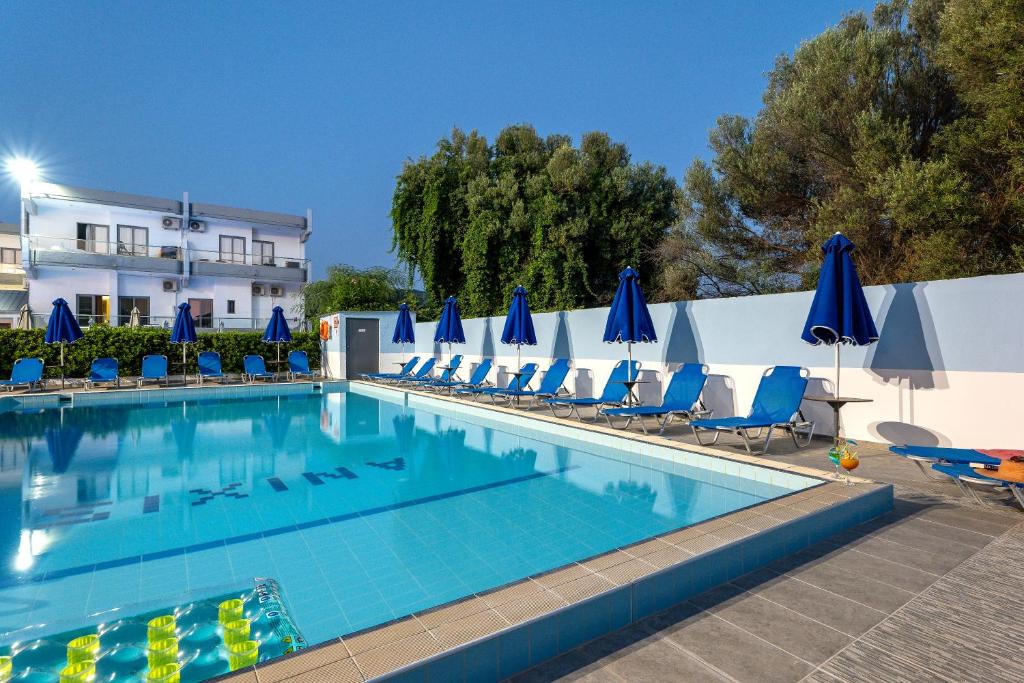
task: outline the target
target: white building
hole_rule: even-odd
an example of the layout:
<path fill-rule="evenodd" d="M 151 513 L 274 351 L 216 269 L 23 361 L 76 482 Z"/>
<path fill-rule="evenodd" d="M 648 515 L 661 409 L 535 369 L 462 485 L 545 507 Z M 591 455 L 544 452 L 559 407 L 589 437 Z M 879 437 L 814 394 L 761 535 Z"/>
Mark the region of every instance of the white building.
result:
<path fill-rule="evenodd" d="M 299 290 L 309 279 L 309 263 L 305 256 L 305 243 L 311 233 L 312 215 L 298 216 L 190 202 L 187 192 L 179 201 L 34 182 L 23 187 L 23 214 L 20 229 L 20 265 L 24 271 L 34 326 L 43 326 L 56 297 L 65 298 L 83 326 L 103 321 L 113 325 L 127 324 L 133 307 L 139 309 L 142 325 L 170 326 L 179 303 L 189 302 L 198 329 L 258 329 L 265 325 L 275 304 L 283 307 L 290 322 L 299 322 Z"/>
<path fill-rule="evenodd" d="M 0 223 L 0 328 L 9 328 L 17 326 L 21 307 L 28 302 L 24 272 L 21 260 L 21 242 L 19 225 L 10 223 Z"/>

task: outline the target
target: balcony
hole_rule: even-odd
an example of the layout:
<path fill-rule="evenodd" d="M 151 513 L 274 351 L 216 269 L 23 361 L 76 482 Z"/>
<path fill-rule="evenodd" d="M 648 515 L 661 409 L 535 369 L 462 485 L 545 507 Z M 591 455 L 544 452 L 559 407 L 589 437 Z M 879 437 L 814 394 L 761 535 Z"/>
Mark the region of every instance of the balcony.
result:
<path fill-rule="evenodd" d="M 285 257 L 257 257 L 252 254 L 225 254 L 215 251 L 189 250 L 190 270 L 192 275 L 228 276 L 252 279 L 258 281 L 290 283 L 305 283 L 308 266 L 308 259 Z"/>
<path fill-rule="evenodd" d="M 8 288 L 13 287 L 24 288 L 25 272 L 20 263 L 15 264 L 9 263 L 0 263 L 0 286 Z"/>
<path fill-rule="evenodd" d="M 70 238 L 59 238 L 36 235 L 28 236 L 31 264 L 43 266 L 65 266 L 128 270 L 165 274 L 180 274 L 182 270 L 181 249 L 175 245 L 143 245 Z"/>

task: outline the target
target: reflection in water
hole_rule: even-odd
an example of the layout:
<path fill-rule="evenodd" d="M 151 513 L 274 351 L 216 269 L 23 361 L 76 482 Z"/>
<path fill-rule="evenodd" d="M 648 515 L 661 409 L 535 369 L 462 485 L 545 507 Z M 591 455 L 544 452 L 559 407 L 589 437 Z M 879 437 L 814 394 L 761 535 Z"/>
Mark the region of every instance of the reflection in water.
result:
<path fill-rule="evenodd" d="M 52 471 L 58 474 L 66 472 L 72 461 L 85 433 L 82 429 L 74 425 L 68 425 L 62 428 L 58 426 L 46 429 L 45 439 L 50 459 Z"/>

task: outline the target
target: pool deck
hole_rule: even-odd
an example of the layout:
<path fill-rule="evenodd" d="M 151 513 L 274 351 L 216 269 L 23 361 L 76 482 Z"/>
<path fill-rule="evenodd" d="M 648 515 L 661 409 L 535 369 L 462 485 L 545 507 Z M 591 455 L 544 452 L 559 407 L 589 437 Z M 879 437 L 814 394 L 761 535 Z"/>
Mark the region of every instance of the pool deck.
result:
<path fill-rule="evenodd" d="M 890 513 L 703 594 L 681 605 L 590 643 L 511 679 L 518 683 L 579 680 L 597 682 L 685 680 L 728 681 L 841 681 L 948 680 L 1017 681 L 1024 655 L 1024 514 L 1003 496 L 984 496 L 990 507 L 965 502 L 952 481 L 926 478 L 913 464 L 889 453 L 885 444 L 859 444 L 860 475 L 895 484 L 895 509 Z M 798 451 L 786 439 L 776 441 L 768 458 L 779 462 L 826 466 L 827 439 Z M 682 424 L 667 431 L 674 440 L 696 443 Z"/>

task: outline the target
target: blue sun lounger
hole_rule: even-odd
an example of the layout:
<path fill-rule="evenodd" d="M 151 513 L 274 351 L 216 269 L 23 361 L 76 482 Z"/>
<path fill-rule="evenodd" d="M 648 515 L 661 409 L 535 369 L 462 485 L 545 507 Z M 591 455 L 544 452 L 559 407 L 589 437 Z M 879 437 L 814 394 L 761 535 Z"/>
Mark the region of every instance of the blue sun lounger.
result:
<path fill-rule="evenodd" d="M 525 389 L 517 390 L 507 388 L 496 392 L 490 397 L 495 404 L 499 398 L 506 399 L 509 405 L 522 398 L 529 398 L 530 402 L 527 407 L 531 407 L 538 401 L 551 398 L 557 398 L 564 394 L 568 397 L 569 393 L 564 384 L 570 370 L 570 364 L 568 359 L 556 359 L 542 376 L 540 387 L 536 390 Z"/>
<path fill-rule="evenodd" d="M 986 505 L 983 500 L 972 487 L 966 484 L 990 487 L 994 489 L 1007 489 L 1024 509 L 1024 484 L 1010 482 L 985 476 L 975 471 L 975 467 L 970 464 L 959 463 L 955 464 L 936 463 L 931 466 L 933 470 L 953 478 L 957 485 L 965 496 L 970 495 L 978 504 Z M 973 463 L 977 465 L 981 463 Z"/>
<path fill-rule="evenodd" d="M 214 351 L 205 351 L 198 354 L 197 361 L 199 381 L 200 385 L 206 380 L 211 379 L 217 379 L 222 383 L 225 381 L 226 377 L 222 370 L 221 358 L 219 353 Z"/>
<path fill-rule="evenodd" d="M 293 381 L 300 377 L 308 377 L 313 380 L 315 373 L 310 369 L 308 356 L 306 352 L 301 350 L 294 350 L 289 352 L 287 360 L 288 364 L 288 370 L 287 375 L 289 380 Z"/>
<path fill-rule="evenodd" d="M 641 365 L 639 361 L 632 361 L 632 367 L 628 367 L 628 361 L 619 361 L 613 369 L 600 396 L 595 398 L 578 398 L 560 397 L 545 399 L 555 416 L 567 418 L 575 414 L 578 420 L 582 421 L 582 417 L 579 411 L 579 407 L 593 406 L 599 408 L 607 406 L 619 406 L 626 400 L 628 390 L 624 382 L 630 377 L 637 378 Z M 558 408 L 568 407 L 568 413 L 558 415 Z"/>
<path fill-rule="evenodd" d="M 103 357 L 94 359 L 91 364 L 89 374 L 85 380 L 85 389 L 94 388 L 98 384 L 114 384 L 118 389 L 120 385 L 118 360 L 114 358 Z"/>
<path fill-rule="evenodd" d="M 15 362 L 12 368 L 10 380 L 0 380 L 0 386 L 5 386 L 10 392 L 17 386 L 26 386 L 31 393 L 33 387 L 42 388 L 44 381 L 42 378 L 44 366 L 43 360 L 39 358 L 19 358 Z"/>
<path fill-rule="evenodd" d="M 808 381 L 809 371 L 804 368 L 793 366 L 775 366 L 765 371 L 761 379 L 749 414 L 745 417 L 732 417 L 692 420 L 690 424 L 698 443 L 702 445 L 714 445 L 723 432 L 738 435 L 749 454 L 762 453 L 767 451 L 774 429 L 789 431 L 797 448 L 805 447 L 810 444 L 813 435 L 814 423 L 803 418 L 800 406 Z M 759 438 L 766 428 L 767 432 L 762 448 L 756 451 L 751 448 L 751 430 L 758 430 L 754 438 Z M 701 442 L 700 431 L 715 431 L 715 438 L 709 443 Z M 797 436 L 802 431 L 806 440 L 802 444 Z"/>
<path fill-rule="evenodd" d="M 680 416 L 688 420 L 696 418 L 707 418 L 711 416 L 711 411 L 705 409 L 700 397 L 707 378 L 707 366 L 697 363 L 686 363 L 673 373 L 660 406 L 638 406 L 601 409 L 601 413 L 605 415 L 609 425 L 614 428 L 612 417 L 624 417 L 626 422 L 619 428 L 626 429 L 634 418 L 638 419 L 644 433 L 648 433 L 645 417 L 661 418 L 659 434 L 663 433 L 666 427 L 674 416 Z"/>
<path fill-rule="evenodd" d="M 980 466 L 989 465 L 998 465 L 1001 461 L 997 458 L 985 454 L 973 449 L 909 445 L 897 446 L 890 446 L 890 451 L 915 463 L 924 475 L 928 477 L 928 470 L 925 466 L 931 466 L 935 464 L 976 464 Z"/>
<path fill-rule="evenodd" d="M 276 381 L 276 375 L 267 371 L 265 361 L 261 355 L 250 354 L 243 357 L 243 371 L 242 376 L 243 382 L 254 383 L 258 379 L 262 379 L 266 381 Z"/>
<path fill-rule="evenodd" d="M 141 365 L 141 373 L 137 381 L 137 385 L 140 389 L 146 381 L 163 382 L 166 387 L 168 384 L 168 360 L 166 356 L 162 355 L 147 355 L 143 357 Z"/>
<path fill-rule="evenodd" d="M 507 387 L 466 387 L 456 390 L 455 394 L 472 395 L 475 400 L 482 396 L 491 396 L 494 403 L 493 396 L 498 395 L 510 390 L 516 390 L 520 387 L 524 387 L 528 385 L 537 371 L 538 367 L 536 363 L 526 363 L 520 369 L 519 376 L 512 379 Z"/>
<path fill-rule="evenodd" d="M 493 363 L 491 359 L 484 359 L 474 370 L 468 381 L 464 382 L 455 380 L 446 381 L 442 379 L 435 380 L 425 384 L 426 387 L 436 390 L 462 388 L 477 388 L 484 387 L 487 381 L 487 377 L 491 370 Z"/>
<path fill-rule="evenodd" d="M 409 384 L 414 385 L 425 384 L 440 380 L 446 382 L 455 381 L 456 373 L 461 364 L 463 358 L 462 354 L 453 356 L 447 369 L 443 370 L 439 378 L 435 378 L 430 376 L 421 377 L 419 372 L 416 377 L 401 379 L 397 381 L 402 384 Z M 433 364 L 431 364 L 431 369 L 433 368 Z"/>
<path fill-rule="evenodd" d="M 397 380 L 413 376 L 413 372 L 416 365 L 419 361 L 419 356 L 413 356 L 408 362 L 404 364 L 399 372 L 395 373 L 370 373 L 361 375 L 363 378 L 369 380 L 382 380 L 380 381 Z M 431 370 L 433 365 L 433 359 L 429 359 Z"/>

